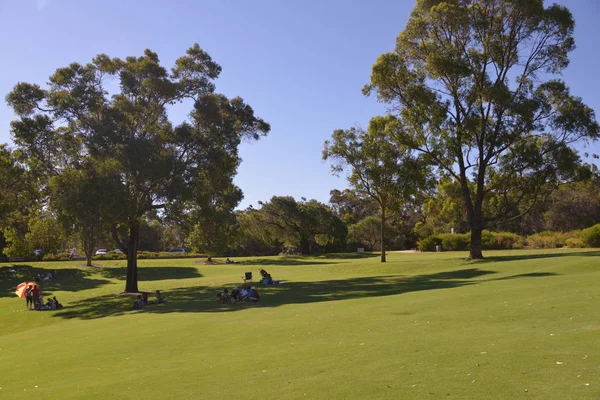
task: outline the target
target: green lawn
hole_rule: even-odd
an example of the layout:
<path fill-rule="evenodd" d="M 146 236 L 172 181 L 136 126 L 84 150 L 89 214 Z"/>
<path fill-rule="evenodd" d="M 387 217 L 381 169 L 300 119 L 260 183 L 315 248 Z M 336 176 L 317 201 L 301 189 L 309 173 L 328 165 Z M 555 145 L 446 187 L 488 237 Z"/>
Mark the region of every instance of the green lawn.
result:
<path fill-rule="evenodd" d="M 265 258 L 248 260 L 245 265 L 204 265 L 191 260 L 140 260 L 140 290 L 162 289 L 169 304 L 149 306 L 140 311 L 130 310 L 132 299 L 114 296 L 124 288 L 124 261 L 102 261 L 102 268 L 84 268 L 80 262 L 16 264 L 21 276 L 8 276 L 9 264 L 0 264 L 0 399 L 84 399 L 448 399 L 600 399 L 600 252 L 587 250 L 486 252 L 488 259 L 476 263 L 463 260 L 467 253 L 390 254 L 388 263 L 380 264 L 376 255 L 304 258 Z M 257 276 L 260 267 L 287 283 L 262 289 L 262 301 L 255 305 L 220 305 L 214 300 L 218 288 L 242 283 L 243 272 L 252 271 Z M 41 312 L 25 311 L 25 301 L 11 293 L 26 275 L 42 269 L 58 269 L 58 281 L 42 285 L 44 295 L 54 295 L 67 306 L 63 310 Z"/>

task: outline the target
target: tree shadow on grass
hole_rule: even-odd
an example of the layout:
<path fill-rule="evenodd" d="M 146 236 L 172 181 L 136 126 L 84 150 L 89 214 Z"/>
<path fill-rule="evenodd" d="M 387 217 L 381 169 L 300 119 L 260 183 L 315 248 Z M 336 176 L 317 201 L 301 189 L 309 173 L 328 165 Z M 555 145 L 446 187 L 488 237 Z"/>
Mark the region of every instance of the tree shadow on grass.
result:
<path fill-rule="evenodd" d="M 279 259 L 257 259 L 245 260 L 239 261 L 231 265 L 258 266 L 272 265 L 281 266 L 297 266 L 320 265 L 335 264 L 339 264 L 339 262 L 335 262 L 321 261 L 314 259 L 309 258 L 305 259 L 295 257 L 291 258 L 286 257 Z"/>
<path fill-rule="evenodd" d="M 530 273 L 514 275 L 495 279 L 491 279 L 497 281 L 515 279 L 519 278 L 536 277 L 541 277 L 556 276 L 561 275 L 553 272 L 533 272 L 535 273 Z"/>
<path fill-rule="evenodd" d="M 600 251 L 595 250 L 591 251 L 568 252 L 558 253 L 545 253 L 525 254 L 521 253 L 513 255 L 492 256 L 486 257 L 481 260 L 469 260 L 466 264 L 481 263 L 510 261 L 531 260 L 550 258 L 567 257 L 593 257 L 600 256 Z"/>
<path fill-rule="evenodd" d="M 138 266 L 138 275 L 139 281 L 153 281 L 171 279 L 178 279 L 199 278 L 203 276 L 196 268 L 192 267 L 168 266 L 152 267 L 142 266 Z M 102 276 L 109 279 L 126 280 L 127 266 L 107 267 L 97 270 Z"/>
<path fill-rule="evenodd" d="M 107 280 L 92 278 L 90 276 L 98 271 L 92 269 L 88 270 L 73 268 L 62 268 L 57 271 L 57 278 L 52 281 L 39 281 L 43 293 L 50 291 L 76 291 L 95 288 L 111 282 Z M 37 274 L 46 276 L 50 269 L 36 268 L 30 265 L 25 264 L 6 266 L 0 267 L 0 297 L 11 297 L 15 296 L 14 292 L 18 284 L 27 281 L 34 282 Z"/>
<path fill-rule="evenodd" d="M 380 257 L 380 253 L 329 253 L 318 256 L 318 258 L 331 259 L 356 259 L 375 258 Z"/>
<path fill-rule="evenodd" d="M 252 308 L 271 308 L 289 304 L 299 304 L 387 296 L 419 291 L 456 288 L 484 282 L 478 278 L 497 273 L 493 271 L 472 268 L 460 270 L 413 276 L 390 275 L 312 282 L 290 282 L 280 285 L 260 287 L 261 301 L 254 304 L 245 303 L 231 304 L 224 304 L 217 302 L 216 295 L 223 287 L 203 286 L 174 289 L 162 292 L 167 304 L 150 305 L 141 310 L 132 310 L 134 297 L 114 296 L 105 296 L 87 299 L 70 304 L 66 308 L 56 312 L 55 316 L 67 319 L 93 319 L 130 313 L 171 313 L 192 312 L 196 313 L 231 312 Z M 537 274 L 525 274 L 517 277 L 526 277 L 549 276 Z M 229 288 L 236 283 L 225 285 Z"/>

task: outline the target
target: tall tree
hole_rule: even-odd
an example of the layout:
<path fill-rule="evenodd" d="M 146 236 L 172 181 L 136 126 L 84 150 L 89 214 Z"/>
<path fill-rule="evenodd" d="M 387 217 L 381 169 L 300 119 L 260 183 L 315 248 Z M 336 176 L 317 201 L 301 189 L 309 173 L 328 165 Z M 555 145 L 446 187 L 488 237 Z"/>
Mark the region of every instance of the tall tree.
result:
<path fill-rule="evenodd" d="M 594 111 L 585 105 L 580 98 L 573 96 L 564 82 L 553 78 L 568 66 L 570 53 L 575 47 L 573 36 L 574 21 L 568 9 L 555 4 L 545 8 L 542 0 L 519 1 L 511 0 L 418 0 L 404 30 L 397 38 L 395 51 L 381 55 L 373 67 L 370 84 L 365 87 L 364 94 L 375 92 L 380 101 L 390 104 L 393 114 L 388 117 L 396 126 L 388 132 L 395 140 L 427 155 L 431 163 L 452 176 L 460 183 L 471 234 L 470 258 L 483 258 L 481 250 L 481 233 L 488 219 L 505 218 L 510 207 L 497 207 L 498 215 L 483 215 L 483 202 L 486 195 L 494 191 L 500 198 L 509 196 L 528 206 L 519 208 L 526 211 L 548 197 L 559 182 L 569 179 L 580 158 L 569 145 L 584 140 L 597 138 L 599 130 Z"/>
<path fill-rule="evenodd" d="M 107 237 L 113 222 L 119 218 L 121 204 L 119 200 L 123 198 L 123 187 L 118 175 L 111 164 L 98 162 L 88 158 L 81 165 L 79 169 L 67 168 L 52 176 L 48 184 L 50 201 L 50 206 L 55 212 L 65 231 L 72 233 L 81 238 L 87 266 L 92 266 L 92 258 L 99 240 Z"/>
<path fill-rule="evenodd" d="M 401 209 L 405 201 L 407 201 L 426 185 L 428 170 L 419 158 L 414 156 L 412 150 L 406 146 L 399 146 L 391 141 L 386 134 L 386 119 L 382 117 L 376 117 L 371 120 L 368 130 L 357 128 L 334 131 L 331 142 L 326 140 L 322 158 L 335 160 L 331 170 L 335 174 L 339 174 L 349 167 L 348 181 L 359 194 L 370 197 L 378 204 L 380 213 L 380 228 L 381 262 L 386 262 L 385 243 L 386 222 L 392 212 Z"/>
<path fill-rule="evenodd" d="M 21 156 L 6 145 L 0 143 L 0 250 L 1 254 L 5 246 L 8 247 L 7 254 L 19 256 L 25 255 L 28 250 L 25 241 L 25 236 L 28 231 L 28 219 L 39 210 L 39 195 L 36 177 L 26 169 L 21 161 Z"/>
<path fill-rule="evenodd" d="M 355 224 L 367 217 L 374 215 L 378 212 L 378 207 L 377 203 L 367 196 L 362 196 L 354 190 L 348 189 L 341 191 L 337 189 L 330 190 L 330 198 L 329 203 L 333 211 L 347 224 Z"/>
<path fill-rule="evenodd" d="M 128 57 L 123 60 L 101 54 L 85 65 L 74 63 L 65 68 L 58 69 L 50 78 L 48 87 L 44 89 L 35 84 L 19 83 L 7 97 L 8 102 L 21 119 L 12 123 L 12 132 L 15 144 L 27 154 L 30 164 L 55 173 L 61 173 L 62 166 L 75 167 L 81 155 L 116 164 L 122 188 L 121 215 L 113 226 L 113 237 L 118 247 L 127 252 L 127 274 L 125 291 L 138 292 L 137 252 L 140 230 L 140 220 L 145 213 L 167 207 L 176 207 L 193 197 L 203 186 L 197 184 L 206 165 L 220 165 L 212 153 L 206 151 L 205 145 L 207 138 L 202 118 L 230 111 L 238 121 L 233 130 L 229 126 L 213 127 L 226 137 L 257 139 L 270 130 L 269 125 L 254 115 L 253 110 L 239 98 L 230 99 L 215 93 L 215 81 L 222 69 L 197 44 L 187 50 L 186 55 L 176 60 L 175 65 L 170 71 L 161 66 L 157 54 L 147 49 L 142 57 Z M 189 122 L 174 128 L 167 115 L 167 106 L 187 99 L 193 100 L 194 106 Z M 118 88 L 111 96 L 106 81 L 110 78 L 117 78 Z M 129 234 L 124 244 L 117 232 L 118 225 L 125 226 Z M 237 167 L 237 164 L 226 163 L 222 168 Z"/>
<path fill-rule="evenodd" d="M 357 223 L 349 226 L 349 240 L 362 244 L 366 244 L 369 249 L 373 251 L 378 249 L 381 250 L 385 247 L 386 243 L 382 243 L 381 230 L 381 219 L 376 216 L 370 216 L 363 219 Z M 389 238 L 394 232 L 393 228 L 386 222 L 385 231 L 386 231 L 385 238 Z"/>
<path fill-rule="evenodd" d="M 306 255 L 314 252 L 319 248 L 333 242 L 345 242 L 348 233 L 345 224 L 325 205 L 315 200 L 297 202 L 293 197 L 285 196 L 273 196 L 269 202 L 261 203 L 262 207 L 258 211 L 257 215 L 261 223 L 262 228 L 273 237 L 279 237 L 289 244 L 298 246 L 302 254 Z"/>

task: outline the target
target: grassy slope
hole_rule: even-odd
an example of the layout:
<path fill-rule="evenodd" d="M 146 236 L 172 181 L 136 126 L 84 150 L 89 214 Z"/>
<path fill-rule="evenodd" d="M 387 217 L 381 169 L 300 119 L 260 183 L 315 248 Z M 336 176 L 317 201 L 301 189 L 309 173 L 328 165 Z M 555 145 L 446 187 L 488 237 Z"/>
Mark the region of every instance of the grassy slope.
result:
<path fill-rule="evenodd" d="M 557 250 L 544 252 L 489 252 L 486 262 L 466 262 L 460 253 L 426 254 L 391 254 L 385 266 L 374 257 L 337 259 L 324 258 L 252 260 L 253 265 L 204 265 L 188 260 L 140 260 L 140 289 L 162 289 L 169 303 L 136 311 L 128 310 L 132 299 L 113 296 L 123 288 L 124 263 L 106 261 L 102 269 L 79 268 L 77 262 L 32 264 L 34 268 L 58 268 L 58 281 L 42 287 L 69 307 L 53 312 L 26 312 L 24 301 L 10 293 L 23 278 L 0 278 L 0 399 L 13 399 L 34 394 L 41 398 L 95 398 L 99 399 L 240 397 L 245 399 L 350 398 L 373 399 L 399 398 L 596 399 L 600 397 L 600 321 L 598 252 Z M 256 277 L 261 267 L 288 283 L 262 290 L 263 298 L 258 305 L 218 305 L 213 299 L 220 285 L 239 283 L 244 271 L 253 271 Z"/>

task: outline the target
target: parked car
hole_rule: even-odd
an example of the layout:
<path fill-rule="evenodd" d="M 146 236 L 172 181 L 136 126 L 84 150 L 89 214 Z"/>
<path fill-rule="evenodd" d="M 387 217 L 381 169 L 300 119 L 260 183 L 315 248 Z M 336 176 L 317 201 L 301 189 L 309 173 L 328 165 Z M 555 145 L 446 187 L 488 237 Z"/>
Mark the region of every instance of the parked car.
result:
<path fill-rule="evenodd" d="M 122 249 L 115 248 L 113 251 L 113 252 L 122 254 L 124 252 L 120 250 Z"/>
<path fill-rule="evenodd" d="M 108 254 L 108 250 L 106 249 L 98 249 L 95 253 L 95 255 L 104 255 Z"/>
<path fill-rule="evenodd" d="M 177 254 L 181 254 L 185 255 L 187 252 L 185 248 L 173 248 L 169 250 L 170 253 Z"/>
<path fill-rule="evenodd" d="M 34 255 L 39 256 L 43 255 L 43 250 L 41 249 L 35 249 L 33 253 Z"/>

